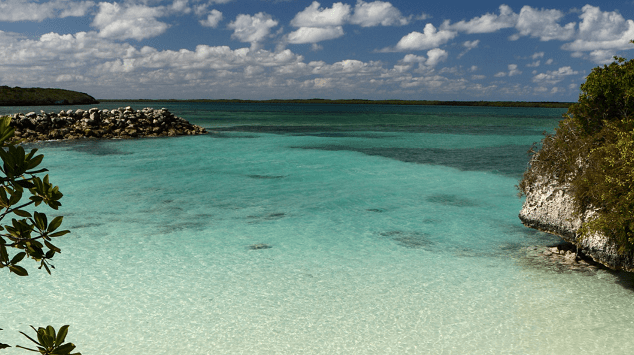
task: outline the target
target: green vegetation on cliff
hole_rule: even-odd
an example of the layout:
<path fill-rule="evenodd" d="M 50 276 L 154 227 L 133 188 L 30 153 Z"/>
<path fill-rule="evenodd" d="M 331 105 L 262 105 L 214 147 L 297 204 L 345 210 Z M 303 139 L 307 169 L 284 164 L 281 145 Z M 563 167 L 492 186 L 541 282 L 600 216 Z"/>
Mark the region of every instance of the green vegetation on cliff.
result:
<path fill-rule="evenodd" d="M 65 105 L 92 104 L 100 103 L 94 98 L 87 94 L 63 89 L 45 88 L 27 88 L 0 86 L 0 106 L 18 106 Z"/>
<path fill-rule="evenodd" d="M 618 244 L 620 253 L 634 252 L 634 60 L 627 61 L 621 57 L 611 64 L 595 68 L 581 86 L 579 101 L 571 106 L 553 135 L 547 135 L 542 141 L 541 150 L 531 150 L 532 157 L 530 165 L 519 185 L 520 193 L 527 194 L 532 186 L 543 178 L 553 181 L 560 185 L 567 185 L 574 197 L 578 213 L 584 213 L 588 207 L 597 208 L 597 215 L 581 227 L 581 237 L 587 236 L 599 231 Z"/>

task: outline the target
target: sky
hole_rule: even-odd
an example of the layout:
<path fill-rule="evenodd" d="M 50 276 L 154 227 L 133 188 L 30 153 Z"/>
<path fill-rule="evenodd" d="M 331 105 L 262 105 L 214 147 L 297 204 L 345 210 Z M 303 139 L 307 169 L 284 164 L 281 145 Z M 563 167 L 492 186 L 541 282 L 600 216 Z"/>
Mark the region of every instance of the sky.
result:
<path fill-rule="evenodd" d="M 576 1 L 572 0 L 511 2 L 460 0 L 427 1 L 413 0 L 372 1 L 365 0 L 320 1 L 288 0 L 123 0 L 119 1 L 59 0 L 0 0 L 0 85 L 27 87 L 54 87 L 85 92 L 99 99 L 288 99 L 296 98 L 531 101 L 577 101 L 579 87 L 594 67 L 612 62 L 614 56 L 634 57 L 634 1 Z"/>

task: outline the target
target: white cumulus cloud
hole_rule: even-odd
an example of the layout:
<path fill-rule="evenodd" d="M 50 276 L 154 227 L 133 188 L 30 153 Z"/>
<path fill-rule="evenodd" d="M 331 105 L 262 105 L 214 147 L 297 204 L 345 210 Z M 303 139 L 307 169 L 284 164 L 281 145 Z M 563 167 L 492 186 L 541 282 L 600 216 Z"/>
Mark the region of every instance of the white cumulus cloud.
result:
<path fill-rule="evenodd" d="M 452 25 L 448 19 L 442 24 L 441 29 L 455 31 L 470 33 L 492 33 L 504 28 L 514 27 L 517 23 L 518 15 L 514 13 L 510 7 L 506 5 L 501 5 L 499 8 L 499 15 L 488 13 L 479 17 L 474 18 L 468 21 L 463 20 Z"/>
<path fill-rule="evenodd" d="M 222 19 L 223 19 L 223 15 L 220 11 L 213 9 L 207 14 L 207 18 L 199 21 L 203 26 L 207 27 L 216 28 L 219 24 Z"/>
<path fill-rule="evenodd" d="M 329 27 L 302 27 L 295 31 L 288 34 L 287 37 L 287 42 L 292 44 L 315 43 L 340 37 L 344 35 L 343 27 L 339 26 L 333 26 Z"/>
<path fill-rule="evenodd" d="M 525 36 L 538 37 L 541 41 L 560 40 L 564 41 L 569 40 L 575 35 L 576 23 L 572 22 L 567 24 L 563 27 L 558 23 L 561 18 L 564 17 L 564 13 L 555 9 L 534 9 L 529 6 L 524 6 L 521 10 L 515 27 L 519 32 L 518 36 Z M 514 39 L 519 37 L 515 36 Z"/>
<path fill-rule="evenodd" d="M 189 6 L 189 0 L 174 0 L 170 8 L 174 11 L 177 12 L 187 13 L 191 12 L 191 8 Z"/>
<path fill-rule="evenodd" d="M 622 36 L 624 32 L 629 31 L 631 20 L 627 21 L 617 12 L 602 12 L 599 7 L 595 7 L 590 5 L 587 5 L 582 8 L 582 14 L 579 16 L 582 21 L 579 25 L 579 37 L 584 38 L 598 40 L 609 41 Z"/>
<path fill-rule="evenodd" d="M 99 10 L 91 25 L 99 30 L 99 35 L 105 38 L 110 38 L 122 40 L 129 39 L 133 39 L 140 40 L 157 36 L 165 32 L 169 26 L 165 23 L 157 20 L 158 17 L 165 16 L 165 9 L 161 7 L 151 7 L 143 5 L 121 5 L 117 3 L 111 3 L 103 2 L 99 4 Z"/>
<path fill-rule="evenodd" d="M 42 21 L 49 18 L 82 17 L 86 15 L 90 9 L 96 5 L 93 1 L 55 0 L 42 3 L 30 0 L 5 0 L 0 2 L 0 21 L 8 22 L 25 21 Z"/>
<path fill-rule="evenodd" d="M 344 4 L 340 2 L 333 4 L 331 8 L 321 8 L 319 2 L 315 1 L 314 2 L 296 15 L 291 21 L 291 25 L 295 27 L 326 27 L 339 26 L 347 22 L 350 16 L 351 9 L 350 5 Z"/>
<path fill-rule="evenodd" d="M 615 54 L 613 50 L 605 50 L 599 49 L 601 50 L 596 50 L 589 53 L 590 58 L 592 62 L 599 64 L 606 64 L 610 63 L 614 61 L 614 54 Z"/>
<path fill-rule="evenodd" d="M 457 33 L 453 31 L 443 30 L 438 31 L 431 23 L 427 23 L 422 33 L 415 31 L 410 33 L 402 38 L 397 44 L 395 48 L 396 51 L 423 50 L 437 47 L 446 43 L 457 35 Z"/>
<path fill-rule="evenodd" d="M 555 71 L 549 71 L 545 73 L 541 73 L 534 76 L 532 80 L 533 82 L 541 84 L 545 84 L 554 85 L 565 79 L 565 77 L 578 74 L 578 71 L 573 70 L 570 66 L 562 67 Z"/>
<path fill-rule="evenodd" d="M 404 63 L 423 63 L 428 59 L 425 57 L 412 54 L 407 54 L 401 61 Z"/>
<path fill-rule="evenodd" d="M 237 16 L 235 21 L 231 22 L 227 27 L 234 30 L 232 37 L 240 41 L 255 44 L 261 41 L 269 35 L 272 28 L 277 26 L 278 22 L 273 19 L 271 15 L 261 12 L 253 16 L 244 14 L 241 14 Z"/>
<path fill-rule="evenodd" d="M 591 57 L 595 62 L 602 63 L 606 56 L 604 51 L 610 51 L 612 57 L 618 50 L 633 49 L 634 45 L 630 43 L 630 39 L 634 39 L 634 23 L 631 19 L 626 20 L 617 12 L 604 12 L 598 7 L 587 5 L 582 8 L 580 17 L 582 21 L 579 25 L 579 33 L 577 38 L 573 42 L 564 44 L 562 49 L 577 52 L 595 52 Z"/>
<path fill-rule="evenodd" d="M 428 60 L 424 63 L 428 66 L 433 67 L 440 63 L 441 62 L 446 60 L 448 56 L 448 53 L 444 50 L 437 48 L 433 49 L 432 49 L 427 52 Z"/>
<path fill-rule="evenodd" d="M 518 65 L 516 64 L 509 64 L 507 67 L 508 71 L 507 72 L 503 71 L 497 73 L 493 76 L 499 78 L 509 76 L 509 77 L 522 74 L 522 71 L 518 70 Z"/>
<path fill-rule="evenodd" d="M 436 66 L 441 62 L 445 61 L 448 57 L 448 52 L 439 48 L 435 48 L 427 51 L 427 57 L 423 56 L 419 56 L 414 54 L 408 54 L 401 60 L 399 65 L 395 65 L 395 69 L 401 71 L 405 71 L 411 68 L 413 64 L 418 63 L 420 69 L 430 69 Z"/>
<path fill-rule="evenodd" d="M 408 24 L 410 20 L 402 16 L 401 12 L 395 7 L 391 3 L 382 1 L 366 2 L 362 0 L 358 0 L 351 18 L 350 23 L 359 25 L 363 27 L 371 27 L 380 25 L 384 26 L 403 25 Z"/>
<path fill-rule="evenodd" d="M 534 53 L 531 57 L 533 59 L 543 58 L 545 53 L 543 52 L 538 52 Z"/>
<path fill-rule="evenodd" d="M 508 65 L 508 71 L 509 69 L 508 75 L 511 76 L 518 75 L 522 74 L 522 71 L 518 70 L 518 65 L 516 64 L 512 64 Z"/>

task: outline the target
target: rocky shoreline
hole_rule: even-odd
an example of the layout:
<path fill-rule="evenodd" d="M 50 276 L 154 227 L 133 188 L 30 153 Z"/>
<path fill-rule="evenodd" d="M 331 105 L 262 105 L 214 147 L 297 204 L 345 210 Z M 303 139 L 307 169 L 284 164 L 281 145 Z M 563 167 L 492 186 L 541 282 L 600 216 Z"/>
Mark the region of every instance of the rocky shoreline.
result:
<path fill-rule="evenodd" d="M 569 272 L 573 271 L 582 272 L 590 272 L 605 269 L 603 265 L 597 263 L 590 258 L 578 252 L 577 248 L 572 243 L 563 242 L 552 246 L 534 246 L 526 248 L 526 257 L 534 263 L 545 265 L 559 272 Z"/>
<path fill-rule="evenodd" d="M 576 254 L 582 254 L 611 269 L 634 272 L 634 256 L 630 254 L 619 254 L 617 245 L 604 235 L 598 233 L 582 238 L 579 233 L 582 224 L 592 218 L 595 212 L 592 208 L 588 208 L 586 212 L 581 216 L 575 213 L 574 200 L 567 186 L 562 186 L 543 180 L 531 186 L 519 215 L 520 219 L 525 226 L 556 235 L 575 245 L 577 249 Z"/>
<path fill-rule="evenodd" d="M 11 124 L 15 129 L 15 139 L 24 142 L 32 142 L 50 140 L 69 140 L 85 138 L 120 139 L 126 139 L 144 137 L 154 137 L 207 134 L 207 131 L 202 127 L 191 124 L 185 119 L 175 116 L 165 108 L 160 109 L 146 108 L 139 110 L 135 110 L 128 106 L 110 110 L 93 108 L 86 111 L 81 109 L 47 113 L 42 110 L 39 114 L 31 112 L 25 114 L 19 113 L 11 115 Z"/>

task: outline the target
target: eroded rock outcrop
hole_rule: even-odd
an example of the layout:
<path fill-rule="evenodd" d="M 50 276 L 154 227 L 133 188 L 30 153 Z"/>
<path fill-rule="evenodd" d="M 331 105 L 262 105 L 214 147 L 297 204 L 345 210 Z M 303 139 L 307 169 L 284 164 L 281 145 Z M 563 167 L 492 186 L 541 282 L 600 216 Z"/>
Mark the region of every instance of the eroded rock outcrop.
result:
<path fill-rule="evenodd" d="M 32 112 L 25 114 L 15 114 L 11 116 L 11 124 L 15 129 L 15 137 L 25 142 L 31 142 L 47 140 L 69 140 L 83 138 L 129 138 L 171 136 L 205 134 L 206 130 L 202 127 L 191 124 L 184 119 L 173 115 L 165 108 L 158 110 L 147 108 L 140 110 L 134 110 L 130 107 L 109 110 L 94 108 L 87 111 L 81 109 L 47 113 L 43 111 L 39 114 Z"/>
<path fill-rule="evenodd" d="M 556 235 L 577 246 L 579 253 L 589 257 L 595 261 L 612 269 L 619 270 L 634 271 L 634 258 L 632 254 L 621 255 L 617 252 L 618 247 L 603 234 L 597 233 L 584 237 L 580 237 L 579 230 L 583 223 L 592 219 L 595 213 L 594 209 L 590 208 L 582 215 L 575 213 L 574 201 L 568 186 L 562 186 L 552 182 L 542 180 L 530 187 L 527 192 L 527 196 L 519 215 L 520 219 L 525 226 Z"/>

